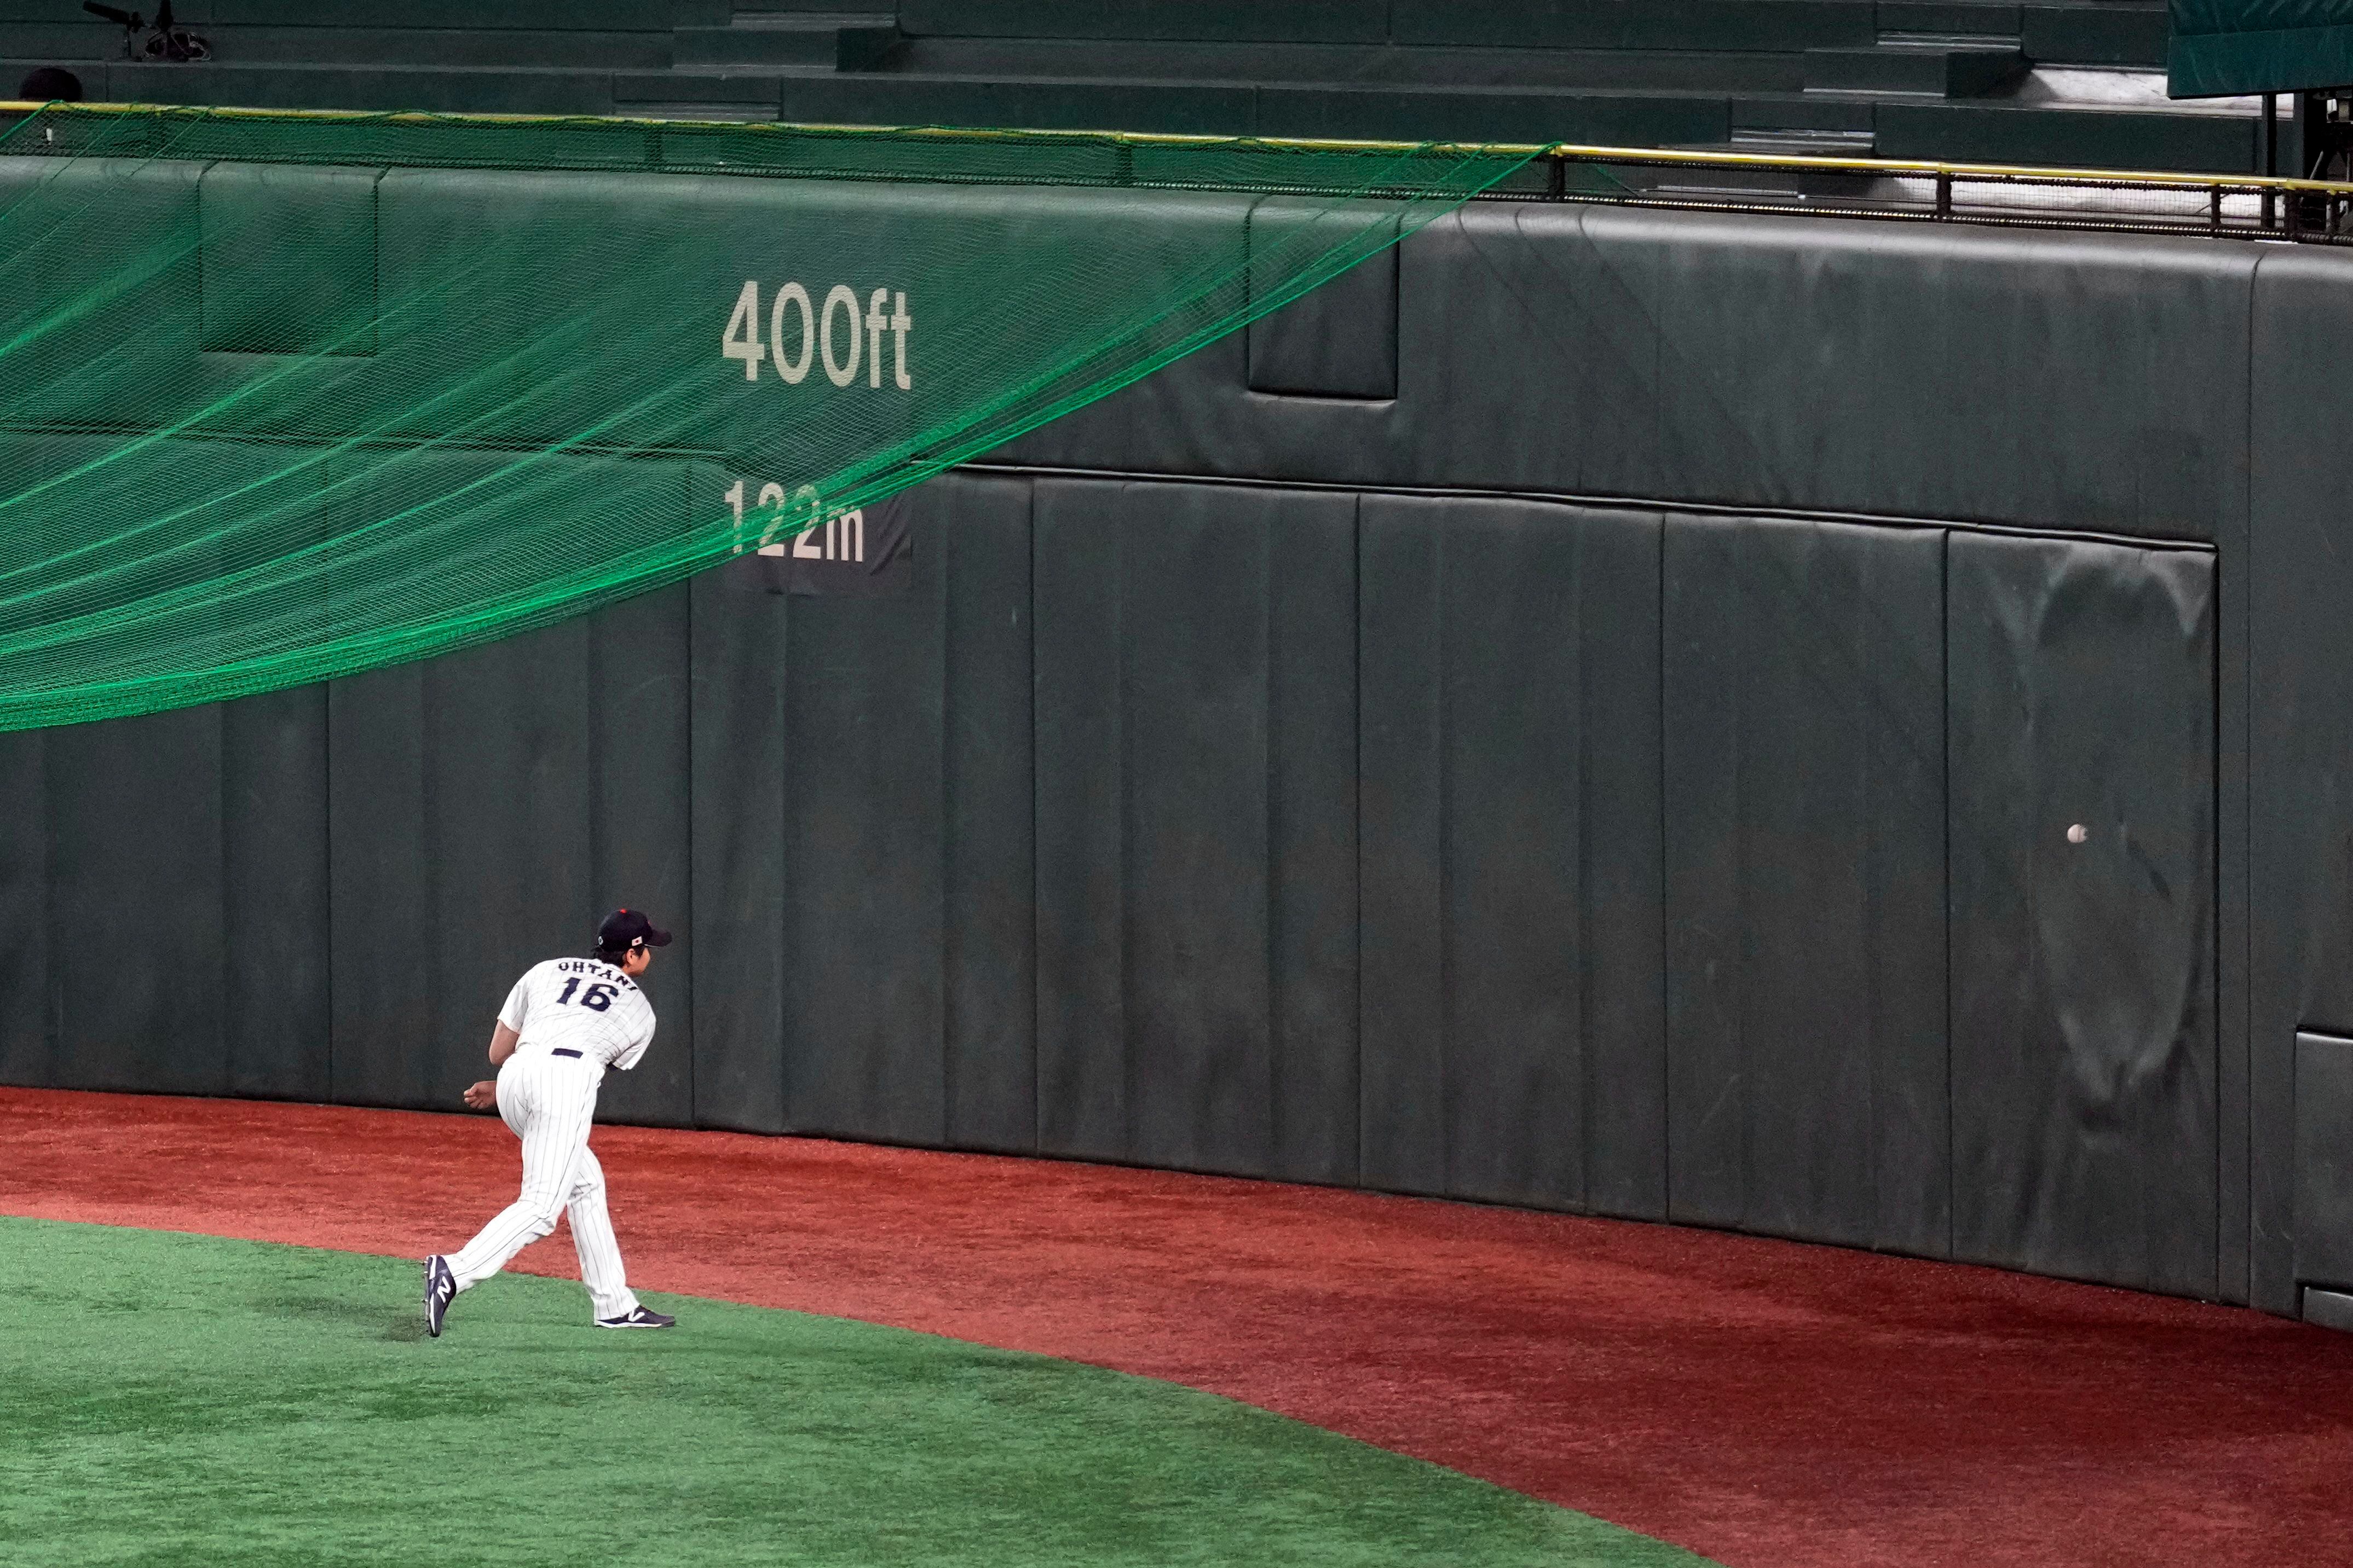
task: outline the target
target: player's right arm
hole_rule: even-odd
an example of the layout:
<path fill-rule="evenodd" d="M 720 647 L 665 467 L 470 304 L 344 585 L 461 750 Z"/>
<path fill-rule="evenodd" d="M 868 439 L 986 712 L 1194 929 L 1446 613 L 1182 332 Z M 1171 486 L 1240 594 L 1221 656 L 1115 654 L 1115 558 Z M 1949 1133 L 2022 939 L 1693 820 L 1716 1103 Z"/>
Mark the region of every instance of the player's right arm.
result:
<path fill-rule="evenodd" d="M 529 972 L 516 983 L 500 1014 L 488 1049 L 488 1058 L 494 1067 L 502 1067 L 513 1055 L 529 1006 L 531 976 L 535 971 Z M 468 1087 L 462 1097 L 465 1103 L 474 1110 L 496 1109 L 496 1080 L 480 1080 Z"/>

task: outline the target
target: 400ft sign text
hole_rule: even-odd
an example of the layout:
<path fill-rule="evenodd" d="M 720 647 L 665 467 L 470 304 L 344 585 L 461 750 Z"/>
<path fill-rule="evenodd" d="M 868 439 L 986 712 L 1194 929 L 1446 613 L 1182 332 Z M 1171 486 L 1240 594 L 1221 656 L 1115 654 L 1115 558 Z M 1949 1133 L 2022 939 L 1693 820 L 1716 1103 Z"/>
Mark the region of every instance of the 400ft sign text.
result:
<path fill-rule="evenodd" d="M 764 317 L 759 282 L 744 281 L 723 334 L 722 355 L 742 363 L 746 381 L 759 381 L 764 361 L 787 384 L 799 384 L 817 365 L 836 387 L 850 386 L 863 371 L 870 388 L 884 386 L 887 335 L 890 384 L 898 391 L 910 391 L 913 384 L 908 363 L 908 340 L 913 325 L 905 293 L 883 287 L 871 289 L 861 302 L 859 291 L 845 283 L 832 286 L 818 304 L 803 284 L 791 280 L 776 289 Z"/>

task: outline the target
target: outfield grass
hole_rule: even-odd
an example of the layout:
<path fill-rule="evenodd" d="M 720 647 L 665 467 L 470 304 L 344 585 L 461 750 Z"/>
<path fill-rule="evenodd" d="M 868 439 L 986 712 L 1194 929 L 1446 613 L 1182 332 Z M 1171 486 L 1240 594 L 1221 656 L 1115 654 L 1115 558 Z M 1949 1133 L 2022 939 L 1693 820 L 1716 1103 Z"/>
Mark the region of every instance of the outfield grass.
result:
<path fill-rule="evenodd" d="M 0 1218 L 0 1261 L 14 1287 L 14 1321 L 0 1340 L 0 1558 L 13 1568 L 56 1564 L 628 1564 L 1049 1568 L 1082 1564 L 1482 1568 L 1688 1568 L 1700 1559 L 1577 1514 L 1215 1396 L 1110 1372 L 853 1322 L 691 1299 L 648 1298 L 681 1322 L 666 1333 L 595 1331 L 576 1284 L 506 1275 L 461 1298 L 440 1341 L 423 1336 L 417 1267 L 396 1260 L 164 1233 Z"/>

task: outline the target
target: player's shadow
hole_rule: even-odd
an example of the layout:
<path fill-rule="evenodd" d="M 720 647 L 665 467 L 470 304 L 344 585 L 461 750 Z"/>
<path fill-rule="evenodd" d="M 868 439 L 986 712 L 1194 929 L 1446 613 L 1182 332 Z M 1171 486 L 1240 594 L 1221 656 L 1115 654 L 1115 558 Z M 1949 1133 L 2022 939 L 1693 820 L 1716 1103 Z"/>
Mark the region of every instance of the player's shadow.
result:
<path fill-rule="evenodd" d="M 378 1331 L 382 1339 L 397 1342 L 416 1342 L 427 1336 L 419 1310 L 412 1305 L 390 1310 L 381 1303 L 343 1298 L 301 1295 L 272 1294 L 255 1297 L 254 1309 L 266 1315 L 312 1321 L 344 1324 L 355 1329 Z"/>

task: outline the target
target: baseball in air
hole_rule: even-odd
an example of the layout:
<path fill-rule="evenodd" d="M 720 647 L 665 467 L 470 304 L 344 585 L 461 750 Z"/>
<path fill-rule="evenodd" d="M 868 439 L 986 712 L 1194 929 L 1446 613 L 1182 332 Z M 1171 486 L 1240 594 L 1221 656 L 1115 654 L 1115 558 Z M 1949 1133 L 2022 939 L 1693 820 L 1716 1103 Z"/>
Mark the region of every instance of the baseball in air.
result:
<path fill-rule="evenodd" d="M 2066 837 L 2070 843 L 2079 845 L 2084 843 L 2088 837 L 2087 827 L 2081 822 L 2070 826 L 2066 831 Z"/>

